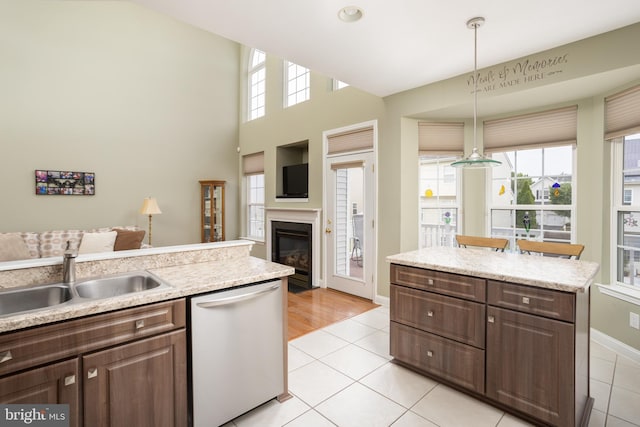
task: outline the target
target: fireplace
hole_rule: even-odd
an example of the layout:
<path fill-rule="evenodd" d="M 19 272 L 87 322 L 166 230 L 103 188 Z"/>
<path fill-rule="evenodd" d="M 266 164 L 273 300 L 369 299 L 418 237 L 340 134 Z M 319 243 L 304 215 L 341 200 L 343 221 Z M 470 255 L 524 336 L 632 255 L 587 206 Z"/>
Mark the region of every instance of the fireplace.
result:
<path fill-rule="evenodd" d="M 288 265 L 295 268 L 295 274 L 288 277 L 289 287 L 291 291 L 312 289 L 313 244 L 312 239 L 312 224 L 280 221 L 271 221 L 271 260 L 283 264 Z"/>

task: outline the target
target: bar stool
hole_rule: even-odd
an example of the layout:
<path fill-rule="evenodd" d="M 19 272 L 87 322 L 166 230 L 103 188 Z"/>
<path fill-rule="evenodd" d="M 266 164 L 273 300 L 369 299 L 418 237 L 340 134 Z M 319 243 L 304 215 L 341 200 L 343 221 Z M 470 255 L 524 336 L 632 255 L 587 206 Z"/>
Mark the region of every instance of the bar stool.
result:
<path fill-rule="evenodd" d="M 499 251 L 503 252 L 508 244 L 508 240 L 501 238 L 491 238 L 475 236 L 456 235 L 456 239 L 460 247 L 474 246 L 475 247 L 483 247 L 495 249 L 495 251 Z"/>
<path fill-rule="evenodd" d="M 522 253 L 526 253 L 528 254 L 535 253 L 546 254 L 559 257 L 563 257 L 571 259 L 579 259 L 584 249 L 584 245 L 580 244 L 574 244 L 554 242 L 545 242 L 526 240 L 517 240 L 517 245 Z"/>

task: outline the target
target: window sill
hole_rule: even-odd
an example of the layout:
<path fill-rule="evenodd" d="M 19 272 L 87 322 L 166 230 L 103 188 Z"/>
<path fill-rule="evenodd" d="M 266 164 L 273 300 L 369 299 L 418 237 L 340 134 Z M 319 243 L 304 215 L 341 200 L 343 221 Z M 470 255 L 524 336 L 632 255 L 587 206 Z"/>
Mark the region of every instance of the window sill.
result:
<path fill-rule="evenodd" d="M 614 284 L 611 285 L 597 284 L 600 292 L 606 295 L 640 306 L 640 290 L 631 289 L 627 287 Z"/>

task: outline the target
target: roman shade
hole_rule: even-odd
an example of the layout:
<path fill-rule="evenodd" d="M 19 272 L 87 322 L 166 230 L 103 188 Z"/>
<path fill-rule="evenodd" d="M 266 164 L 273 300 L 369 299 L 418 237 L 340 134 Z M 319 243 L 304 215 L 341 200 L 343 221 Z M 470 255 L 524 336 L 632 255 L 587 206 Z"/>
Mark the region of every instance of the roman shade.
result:
<path fill-rule="evenodd" d="M 568 107 L 484 122 L 483 137 L 485 153 L 493 151 L 503 151 L 509 149 L 523 149 L 535 147 L 572 144 L 577 143 L 577 106 Z"/>
<path fill-rule="evenodd" d="M 360 168 L 364 167 L 364 161 L 352 161 L 350 162 L 332 163 L 331 166 L 331 170 L 347 169 L 354 168 Z"/>
<path fill-rule="evenodd" d="M 605 139 L 609 140 L 611 139 L 633 134 L 640 132 L 640 85 L 626 90 L 617 94 L 605 98 Z"/>
<path fill-rule="evenodd" d="M 358 151 L 371 150 L 373 149 L 374 139 L 373 127 L 368 127 L 341 133 L 328 136 L 328 155 L 351 152 Z"/>
<path fill-rule="evenodd" d="M 243 174 L 246 175 L 264 174 L 264 152 L 260 152 L 252 154 L 243 156 Z"/>
<path fill-rule="evenodd" d="M 463 154 L 464 150 L 464 123 L 452 123 L 418 122 L 418 139 L 419 151 L 421 155 L 426 154 Z"/>

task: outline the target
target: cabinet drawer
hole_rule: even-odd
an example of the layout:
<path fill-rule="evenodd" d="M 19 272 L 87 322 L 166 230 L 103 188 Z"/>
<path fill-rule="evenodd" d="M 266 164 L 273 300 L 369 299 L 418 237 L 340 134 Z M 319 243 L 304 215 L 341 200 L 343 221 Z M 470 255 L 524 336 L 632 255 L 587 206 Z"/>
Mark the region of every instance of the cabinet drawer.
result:
<path fill-rule="evenodd" d="M 485 360 L 484 351 L 467 345 L 462 344 L 391 321 L 390 345 L 391 355 L 398 360 L 446 380 L 479 393 L 484 393 L 484 366 Z"/>
<path fill-rule="evenodd" d="M 0 375 L 76 355 L 81 353 L 180 328 L 186 326 L 185 299 L 159 303 L 91 316 L 22 331 L 8 333 L 0 336 Z"/>
<path fill-rule="evenodd" d="M 571 293 L 508 283 L 488 280 L 488 303 L 492 305 L 566 321 L 574 322 L 575 316 L 575 295 Z"/>
<path fill-rule="evenodd" d="M 485 336 L 485 305 L 468 301 L 395 285 L 391 285 L 391 305 L 390 312 L 391 320 L 427 331 L 432 333 L 477 347 L 484 348 Z"/>
<path fill-rule="evenodd" d="M 427 290 L 447 295 L 479 302 L 485 302 L 486 298 L 486 280 L 484 279 L 449 273 L 442 272 L 413 267 L 391 264 L 391 283 Z"/>

